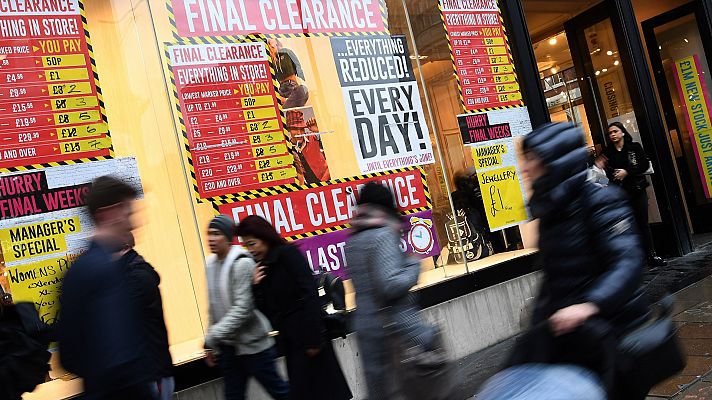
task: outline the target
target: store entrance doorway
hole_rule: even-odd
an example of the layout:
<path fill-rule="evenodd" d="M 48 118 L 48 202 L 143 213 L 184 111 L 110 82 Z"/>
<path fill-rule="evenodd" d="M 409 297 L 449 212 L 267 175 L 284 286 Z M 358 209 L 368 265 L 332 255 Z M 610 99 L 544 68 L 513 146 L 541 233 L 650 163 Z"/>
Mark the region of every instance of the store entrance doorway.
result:
<path fill-rule="evenodd" d="M 712 232 L 712 128 L 711 124 L 712 102 L 712 80 L 709 57 L 712 53 L 712 37 L 706 25 L 698 23 L 705 20 L 701 1 L 694 1 L 646 21 L 642 25 L 651 64 L 669 134 L 668 140 L 676 163 L 677 176 L 683 191 L 692 229 L 695 234 Z"/>

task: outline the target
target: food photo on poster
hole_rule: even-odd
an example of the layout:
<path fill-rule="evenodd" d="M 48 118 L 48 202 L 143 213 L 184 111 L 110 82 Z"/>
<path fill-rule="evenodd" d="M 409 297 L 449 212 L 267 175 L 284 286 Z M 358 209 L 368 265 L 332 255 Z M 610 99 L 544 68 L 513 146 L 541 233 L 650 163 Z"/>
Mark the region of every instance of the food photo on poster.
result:
<path fill-rule="evenodd" d="M 81 161 L 111 156 L 113 151 L 97 77 L 89 35 L 82 25 L 83 5 L 79 0 L 66 0 L 60 8 L 45 2 L 26 2 L 13 0 L 0 11 L 0 169 L 8 170 L 20 166 L 45 166 L 50 163 L 72 160 Z"/>
<path fill-rule="evenodd" d="M 408 46 L 405 36 L 374 36 L 363 38 L 331 38 L 332 51 L 342 89 L 354 147 L 361 173 L 368 173 L 434 163 L 430 134 L 425 118 L 418 86 L 410 61 Z"/>
<path fill-rule="evenodd" d="M 85 250 L 92 232 L 93 225 L 84 201 L 92 180 L 102 175 L 112 175 L 131 185 L 142 193 L 136 162 L 132 157 L 81 164 L 52 167 L 41 170 L 6 174 L 0 177 L 0 284 L 5 292 L 10 294 L 15 302 L 27 301 L 34 304 L 42 321 L 49 324 L 56 324 L 59 308 L 59 295 L 64 275 L 70 267 L 72 261 Z"/>

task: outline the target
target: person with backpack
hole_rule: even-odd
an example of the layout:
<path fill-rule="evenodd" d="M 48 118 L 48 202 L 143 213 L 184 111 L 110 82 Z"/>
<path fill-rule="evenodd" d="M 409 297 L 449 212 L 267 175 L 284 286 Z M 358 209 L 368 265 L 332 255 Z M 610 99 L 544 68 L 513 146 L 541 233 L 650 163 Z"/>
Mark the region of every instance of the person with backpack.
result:
<path fill-rule="evenodd" d="M 244 400 L 248 377 L 254 377 L 274 399 L 285 400 L 289 398 L 289 385 L 278 374 L 275 361 L 277 354 L 274 341 L 269 335 L 271 325 L 265 316 L 256 309 L 252 288 L 252 280 L 255 264 L 249 253 L 241 246 L 232 244 L 235 234 L 235 223 L 229 216 L 220 215 L 212 219 L 208 227 L 208 243 L 212 254 L 206 260 L 206 270 L 209 295 L 209 326 L 205 341 L 207 352 L 207 361 L 210 366 L 218 365 L 224 376 L 225 400 Z"/>

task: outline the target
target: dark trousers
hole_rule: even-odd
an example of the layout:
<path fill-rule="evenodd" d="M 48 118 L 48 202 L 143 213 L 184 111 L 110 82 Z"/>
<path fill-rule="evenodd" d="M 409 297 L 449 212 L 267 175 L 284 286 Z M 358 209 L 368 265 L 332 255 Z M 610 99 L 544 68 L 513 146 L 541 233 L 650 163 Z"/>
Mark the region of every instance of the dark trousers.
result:
<path fill-rule="evenodd" d="M 655 255 L 655 251 L 653 247 L 652 236 L 648 222 L 648 198 L 646 190 L 642 190 L 637 193 L 633 193 L 629 194 L 636 224 L 644 246 L 646 255 L 650 257 Z"/>
<path fill-rule="evenodd" d="M 79 398 L 82 400 L 123 400 L 127 399 L 138 400 L 158 400 L 158 398 L 154 396 L 149 383 L 138 384 L 125 388 L 120 389 L 105 387 L 102 389 L 94 387 L 91 383 L 87 386 L 85 382 L 85 393 Z"/>
<path fill-rule="evenodd" d="M 254 377 L 273 398 L 279 400 L 285 400 L 289 398 L 289 385 L 277 373 L 275 360 L 276 358 L 276 351 L 274 347 L 268 349 L 259 353 L 248 355 L 236 355 L 234 346 L 221 346 L 219 360 L 219 365 L 224 378 L 225 396 L 225 400 L 244 400 L 247 382 L 250 377 Z"/>

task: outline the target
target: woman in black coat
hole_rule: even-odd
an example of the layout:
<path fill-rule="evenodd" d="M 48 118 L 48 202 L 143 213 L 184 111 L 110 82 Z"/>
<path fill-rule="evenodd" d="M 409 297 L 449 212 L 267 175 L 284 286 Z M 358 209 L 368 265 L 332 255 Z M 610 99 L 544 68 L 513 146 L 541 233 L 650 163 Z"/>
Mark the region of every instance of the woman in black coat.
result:
<path fill-rule="evenodd" d="M 286 358 L 290 387 L 290 398 L 297 400 L 347 400 L 353 397 L 343 374 L 330 341 L 326 337 L 322 319 L 324 312 L 320 306 L 315 279 L 306 259 L 296 247 L 288 244 L 276 231 L 269 222 L 258 216 L 248 216 L 239 223 L 236 233 L 259 264 L 255 271 L 253 291 L 258 309 L 269 318 L 275 330 L 279 331 L 278 344 Z"/>
<path fill-rule="evenodd" d="M 664 260 L 656 256 L 652 241 L 652 237 L 648 223 L 648 198 L 646 189 L 649 184 L 644 174 L 649 166 L 649 160 L 644 150 L 640 144 L 633 141 L 632 137 L 623 124 L 619 122 L 612 122 L 608 128 L 608 132 L 610 143 L 605 149 L 602 156 L 597 159 L 597 165 L 606 171 L 608 177 L 611 182 L 623 188 L 629 197 L 639 231 L 642 236 L 648 259 L 648 263 L 652 266 L 665 266 Z"/>

